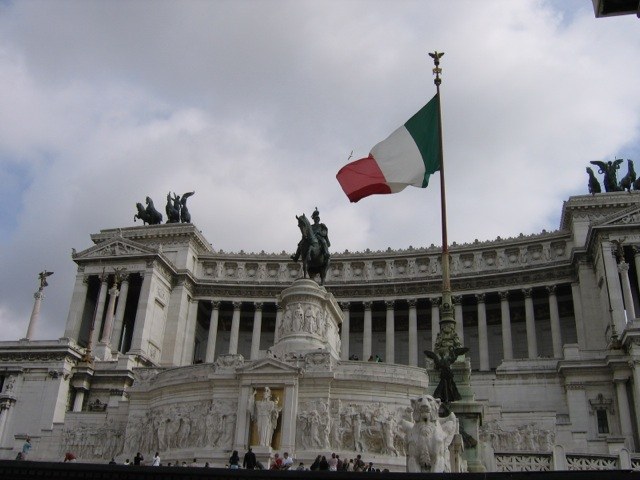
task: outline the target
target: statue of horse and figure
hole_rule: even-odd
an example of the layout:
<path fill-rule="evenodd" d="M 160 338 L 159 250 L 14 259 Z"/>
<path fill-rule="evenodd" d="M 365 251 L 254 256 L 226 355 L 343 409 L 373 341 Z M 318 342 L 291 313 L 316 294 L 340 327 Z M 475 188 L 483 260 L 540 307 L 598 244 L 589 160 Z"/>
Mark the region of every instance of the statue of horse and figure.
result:
<path fill-rule="evenodd" d="M 624 161 L 623 159 L 616 159 L 613 161 L 591 161 L 590 163 L 598 167 L 598 173 L 604 174 L 603 183 L 605 192 L 610 192 L 640 190 L 640 179 L 638 179 L 635 171 L 633 161 L 629 159 L 627 160 L 628 172 L 618 183 L 617 176 L 617 172 Z M 598 180 L 595 176 L 592 169 L 587 166 L 586 170 L 589 177 L 588 188 L 590 193 L 594 195 L 603 191 Z"/>
<path fill-rule="evenodd" d="M 304 278 L 312 278 L 319 274 L 320 278 L 320 285 L 324 285 L 329 264 L 330 255 L 329 252 L 330 243 L 328 235 L 328 229 L 325 224 L 321 223 L 318 209 L 316 208 L 312 215 L 314 222 L 312 226 L 305 214 L 296 217 L 302 237 L 298 244 L 296 252 L 291 257 L 294 262 L 302 259 Z"/>
<path fill-rule="evenodd" d="M 138 219 L 142 219 L 143 224 L 156 225 L 162 223 L 163 217 L 161 213 L 155 209 L 153 202 L 151 198 L 147 196 L 146 199 L 146 209 L 141 203 L 137 203 L 136 205 L 138 213 L 134 215 L 134 223 Z"/>

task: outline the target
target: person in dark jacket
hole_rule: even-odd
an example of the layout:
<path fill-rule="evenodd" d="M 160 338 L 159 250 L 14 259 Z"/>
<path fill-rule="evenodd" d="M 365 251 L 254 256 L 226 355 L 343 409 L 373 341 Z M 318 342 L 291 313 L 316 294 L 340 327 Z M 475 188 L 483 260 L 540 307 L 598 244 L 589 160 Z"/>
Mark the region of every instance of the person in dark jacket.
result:
<path fill-rule="evenodd" d="M 319 464 L 319 470 L 322 471 L 328 471 L 329 469 L 329 464 L 325 456 L 322 456 L 322 457 Z"/>
<path fill-rule="evenodd" d="M 254 470 L 257 464 L 257 461 L 255 453 L 252 450 L 250 446 L 248 450 L 245 454 L 243 461 L 243 468 Z"/>
<path fill-rule="evenodd" d="M 240 458 L 236 449 L 232 453 L 231 457 L 229 459 L 229 468 L 232 469 L 239 469 L 239 466 Z"/>
<path fill-rule="evenodd" d="M 319 470 L 319 465 L 322 458 L 320 455 L 318 455 L 310 467 L 311 472 L 312 471 L 316 471 Z"/>

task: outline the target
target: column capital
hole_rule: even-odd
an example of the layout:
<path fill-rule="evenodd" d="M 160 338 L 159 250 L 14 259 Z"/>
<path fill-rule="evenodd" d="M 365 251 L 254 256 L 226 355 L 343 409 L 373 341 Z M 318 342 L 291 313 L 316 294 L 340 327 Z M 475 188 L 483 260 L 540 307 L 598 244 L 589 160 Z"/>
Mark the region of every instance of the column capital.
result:
<path fill-rule="evenodd" d="M 385 303 L 387 310 L 393 310 L 395 305 L 395 301 L 393 300 L 385 300 Z"/>
<path fill-rule="evenodd" d="M 240 309 L 242 304 L 242 302 L 240 301 L 233 301 L 232 304 L 235 310 L 236 309 Z"/>
<path fill-rule="evenodd" d="M 499 291 L 498 294 L 499 296 L 501 301 L 508 301 L 509 295 L 509 291 Z"/>
<path fill-rule="evenodd" d="M 522 290 L 522 294 L 523 292 L 525 298 L 530 298 L 532 297 L 532 293 L 533 289 L 531 288 L 523 288 Z"/>
<path fill-rule="evenodd" d="M 433 297 L 435 298 L 431 298 L 430 300 L 432 307 L 439 307 L 441 304 L 441 298 L 439 297 Z"/>
<path fill-rule="evenodd" d="M 365 310 L 371 310 L 373 302 L 371 301 L 364 301 L 363 304 Z"/>
<path fill-rule="evenodd" d="M 407 301 L 409 308 L 416 308 L 418 299 L 414 298 L 409 298 L 411 299 L 407 299 Z"/>
<path fill-rule="evenodd" d="M 452 301 L 454 305 L 454 306 L 458 306 L 462 304 L 462 295 L 452 295 Z"/>
<path fill-rule="evenodd" d="M 213 301 L 213 300 L 209 303 L 211 303 L 212 307 L 214 310 L 218 310 L 220 308 L 221 302 L 222 301 Z"/>
<path fill-rule="evenodd" d="M 618 272 L 620 273 L 624 273 L 628 272 L 629 268 L 629 264 L 624 261 L 624 259 L 617 264 Z"/>
<path fill-rule="evenodd" d="M 257 311 L 261 311 L 263 308 L 264 303 L 262 302 L 254 302 L 255 310 Z"/>
<path fill-rule="evenodd" d="M 479 304 L 481 303 L 485 303 L 486 295 L 485 293 L 477 293 L 479 294 L 475 294 L 476 299 Z"/>
<path fill-rule="evenodd" d="M 550 285 L 545 287 L 549 295 L 549 296 L 556 295 L 556 291 L 557 287 L 556 285 Z"/>
<path fill-rule="evenodd" d="M 351 302 L 347 301 L 343 301 L 345 302 L 339 302 L 339 304 L 340 308 L 344 311 L 349 311 Z"/>

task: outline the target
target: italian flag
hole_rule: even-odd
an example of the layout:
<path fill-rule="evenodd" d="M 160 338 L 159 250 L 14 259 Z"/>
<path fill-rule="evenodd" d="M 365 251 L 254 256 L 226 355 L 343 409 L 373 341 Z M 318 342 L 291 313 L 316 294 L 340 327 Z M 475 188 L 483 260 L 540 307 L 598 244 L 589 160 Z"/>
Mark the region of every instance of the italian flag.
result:
<path fill-rule="evenodd" d="M 365 197 L 375 194 L 385 194 L 401 192 L 408 185 L 424 188 L 428 186 L 429 176 L 440 169 L 440 147 L 439 98 L 436 94 L 431 100 L 402 126 L 396 130 L 387 138 L 373 147 L 368 157 L 352 162 L 341 168 L 336 177 L 351 202 L 356 202 Z"/>

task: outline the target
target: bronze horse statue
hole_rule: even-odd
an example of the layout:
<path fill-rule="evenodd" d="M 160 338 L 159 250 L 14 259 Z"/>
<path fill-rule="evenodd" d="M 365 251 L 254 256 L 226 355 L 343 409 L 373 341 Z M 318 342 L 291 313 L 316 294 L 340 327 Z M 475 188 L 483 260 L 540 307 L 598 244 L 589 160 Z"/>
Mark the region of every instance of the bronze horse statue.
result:
<path fill-rule="evenodd" d="M 179 198 L 180 197 L 171 198 L 171 191 L 167 195 L 167 203 L 165 209 L 167 216 L 167 223 L 180 223 L 180 207 Z M 176 204 L 176 198 L 177 198 L 177 207 Z"/>
<path fill-rule="evenodd" d="M 296 217 L 300 230 L 302 234 L 302 238 L 299 245 L 303 267 L 304 278 L 312 278 L 318 274 L 320 277 L 320 285 L 324 285 L 324 283 L 329 264 L 330 255 L 323 247 L 305 214 Z"/>
<path fill-rule="evenodd" d="M 138 210 L 138 213 L 134 215 L 134 223 L 139 217 L 143 222 L 143 224 L 156 225 L 162 223 L 162 214 L 155 209 L 153 202 L 150 197 L 146 196 L 146 202 L 147 206 L 145 209 L 141 203 L 137 203 L 136 206 Z"/>

